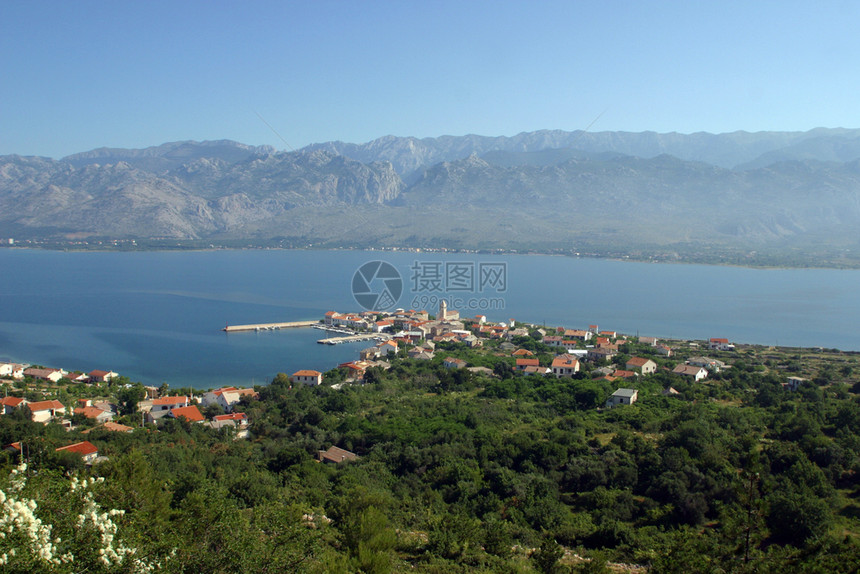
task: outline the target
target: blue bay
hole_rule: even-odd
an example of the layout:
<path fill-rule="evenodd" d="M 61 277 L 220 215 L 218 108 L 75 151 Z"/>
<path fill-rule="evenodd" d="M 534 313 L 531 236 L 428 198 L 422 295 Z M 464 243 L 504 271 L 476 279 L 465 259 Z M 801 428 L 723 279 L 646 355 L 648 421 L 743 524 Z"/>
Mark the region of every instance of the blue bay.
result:
<path fill-rule="evenodd" d="M 582 329 L 591 324 L 625 333 L 688 339 L 726 337 L 734 342 L 860 350 L 860 297 L 860 270 L 760 269 L 691 265 L 655 264 L 543 256 L 332 251 L 289 251 L 271 250 L 171 252 L 59 252 L 5 249 L 0 250 L 0 358 L 75 370 L 110 369 L 145 383 L 203 388 L 267 382 L 277 373 L 309 368 L 325 371 L 343 361 L 354 359 L 367 342 L 330 347 L 315 344 L 323 333 L 312 328 L 223 334 L 223 325 L 318 319 L 328 310 L 360 310 L 351 293 L 352 275 L 365 262 L 378 259 L 390 262 L 401 273 L 404 288 L 398 307 L 426 307 L 433 313 L 438 296 L 455 297 L 475 308 L 460 308 L 462 315 L 486 314 L 492 320 L 516 320 Z M 458 263 L 476 268 L 482 263 L 505 263 L 507 289 L 489 287 L 455 292 L 417 290 L 416 261 L 428 266 Z"/>

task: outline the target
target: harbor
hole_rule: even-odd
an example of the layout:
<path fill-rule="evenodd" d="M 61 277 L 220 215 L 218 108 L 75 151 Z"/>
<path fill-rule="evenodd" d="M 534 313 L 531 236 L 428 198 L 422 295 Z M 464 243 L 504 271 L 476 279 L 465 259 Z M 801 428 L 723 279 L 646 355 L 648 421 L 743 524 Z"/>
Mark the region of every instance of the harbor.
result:
<path fill-rule="evenodd" d="M 345 343 L 349 343 L 370 340 L 385 341 L 389 340 L 393 337 L 389 334 L 377 333 L 362 333 L 364 334 L 359 334 L 321 339 L 317 341 L 319 344 L 334 345 Z"/>
<path fill-rule="evenodd" d="M 226 332 L 269 331 L 290 328 L 297 328 L 310 327 L 329 332 L 337 333 L 344 336 L 339 336 L 324 338 L 317 341 L 319 344 L 332 345 L 370 340 L 385 341 L 391 339 L 392 335 L 381 333 L 360 333 L 341 327 L 321 324 L 317 319 L 309 321 L 301 321 L 270 323 L 225 326 L 222 330 Z"/>
<path fill-rule="evenodd" d="M 273 323 L 238 325 L 227 325 L 221 331 L 228 332 L 255 331 L 277 330 L 289 328 L 311 327 L 319 324 L 319 320 L 312 320 L 308 321 L 300 321 Z"/>

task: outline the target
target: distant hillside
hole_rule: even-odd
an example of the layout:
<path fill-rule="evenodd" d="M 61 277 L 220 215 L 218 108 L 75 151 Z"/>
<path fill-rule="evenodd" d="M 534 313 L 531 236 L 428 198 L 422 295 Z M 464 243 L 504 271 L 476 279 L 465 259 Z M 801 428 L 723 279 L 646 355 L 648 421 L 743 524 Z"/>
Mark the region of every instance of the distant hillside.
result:
<path fill-rule="evenodd" d="M 348 156 L 363 162 L 384 160 L 392 163 L 400 174 L 409 179 L 414 172 L 441 162 L 464 158 L 472 154 L 481 156 L 490 152 L 533 152 L 556 149 L 568 149 L 590 154 L 609 152 L 646 158 L 667 154 L 686 160 L 702 162 L 728 168 L 751 162 L 763 155 L 792 146 L 809 139 L 836 140 L 860 137 L 860 130 L 832 129 L 821 128 L 805 132 L 736 132 L 721 134 L 713 134 L 702 132 L 691 134 L 643 132 L 598 132 L 547 130 L 523 133 L 510 137 L 490 137 L 473 135 L 424 138 L 386 136 L 363 144 L 332 142 L 311 145 L 304 149 L 321 149 Z M 808 159 L 830 159 L 823 157 L 809 157 Z M 859 155 L 841 160 L 858 159 Z"/>
<path fill-rule="evenodd" d="M 738 169 L 747 169 L 765 167 L 778 162 L 797 160 L 809 160 L 835 162 L 849 162 L 860 158 L 860 137 L 853 136 L 842 136 L 816 137 L 802 140 L 788 146 L 767 152 L 749 162 L 737 166 Z"/>
<path fill-rule="evenodd" d="M 157 173 L 120 161 L 114 164 L 92 164 L 76 167 L 69 162 L 11 156 L 0 158 L 0 230 L 7 226 L 29 235 L 66 234 L 80 236 L 203 238 L 219 233 L 240 236 L 259 229 L 290 210 L 301 207 L 383 203 L 396 197 L 404 186 L 390 164 L 363 164 L 345 157 L 322 152 L 251 155 L 232 163 L 220 157 L 206 158 L 193 153 L 194 159 L 168 172 Z"/>
<path fill-rule="evenodd" d="M 142 150 L 96 150 L 62 159 L 0 156 L 0 236 L 61 242 L 70 239 L 104 238 L 169 239 L 230 243 L 372 247 L 444 247 L 460 249 L 506 249 L 664 257 L 708 261 L 758 253 L 792 264 L 860 264 L 860 151 L 860 133 L 856 130 L 813 130 L 805 133 L 661 134 L 534 132 L 503 139 L 475 136 L 418 139 L 390 137 L 359 145 L 330 142 L 287 153 L 225 141 L 172 143 Z"/>
<path fill-rule="evenodd" d="M 136 168 L 159 173 L 165 172 L 197 159 L 221 160 L 228 163 L 233 163 L 257 155 L 274 153 L 275 149 L 270 146 L 250 146 L 227 140 L 195 142 L 190 141 L 166 143 L 159 146 L 142 149 L 101 148 L 64 157 L 63 161 L 77 167 L 94 164 L 107 165 L 122 161 Z"/>

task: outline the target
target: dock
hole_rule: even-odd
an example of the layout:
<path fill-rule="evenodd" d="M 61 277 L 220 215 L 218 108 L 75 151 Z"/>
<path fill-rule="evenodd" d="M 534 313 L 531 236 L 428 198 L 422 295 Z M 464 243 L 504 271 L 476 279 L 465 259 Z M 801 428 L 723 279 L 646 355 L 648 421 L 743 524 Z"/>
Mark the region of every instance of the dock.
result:
<path fill-rule="evenodd" d="M 254 331 L 276 330 L 288 328 L 309 327 L 319 324 L 319 320 L 312 320 L 310 321 L 300 321 L 273 323 L 238 325 L 228 325 L 221 329 L 225 332 Z"/>
<path fill-rule="evenodd" d="M 364 334 L 360 334 L 338 337 L 334 337 L 318 340 L 317 343 L 321 344 L 332 345 L 369 340 L 374 340 L 387 341 L 392 337 L 388 334 L 376 333 L 366 333 Z"/>

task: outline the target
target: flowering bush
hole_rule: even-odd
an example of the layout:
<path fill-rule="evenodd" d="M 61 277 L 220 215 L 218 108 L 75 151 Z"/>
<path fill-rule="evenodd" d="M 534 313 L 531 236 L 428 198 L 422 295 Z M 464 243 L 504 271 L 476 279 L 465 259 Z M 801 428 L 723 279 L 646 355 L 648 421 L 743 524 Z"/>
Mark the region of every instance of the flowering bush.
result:
<path fill-rule="evenodd" d="M 137 550 L 124 544 L 118 535 L 119 527 L 117 521 L 123 517 L 125 511 L 116 509 L 104 510 L 95 499 L 94 490 L 103 482 L 103 478 L 88 478 L 49 476 L 34 486 L 28 485 L 27 464 L 22 464 L 11 471 L 5 485 L 0 482 L 0 569 L 4 572 L 132 572 L 144 574 L 154 571 L 157 565 L 138 556 Z"/>

